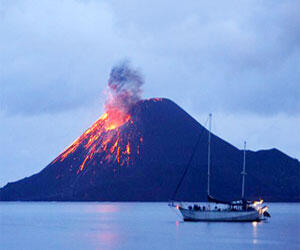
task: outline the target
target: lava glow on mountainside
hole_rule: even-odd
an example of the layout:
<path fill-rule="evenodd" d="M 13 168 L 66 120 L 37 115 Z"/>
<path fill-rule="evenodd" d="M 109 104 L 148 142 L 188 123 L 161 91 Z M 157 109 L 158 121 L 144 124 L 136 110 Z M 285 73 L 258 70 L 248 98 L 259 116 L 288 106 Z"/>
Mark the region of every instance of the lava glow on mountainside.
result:
<path fill-rule="evenodd" d="M 142 78 L 138 72 L 129 68 L 128 64 L 125 63 L 112 69 L 108 83 L 107 100 L 105 104 L 105 113 L 87 130 L 52 162 L 63 162 L 69 157 L 80 160 L 81 164 L 77 170 L 77 174 L 81 172 L 90 164 L 95 166 L 95 160 L 100 165 L 106 163 L 111 163 L 108 165 L 126 166 L 130 166 L 130 161 L 134 160 L 132 155 L 139 155 L 141 146 L 143 139 L 137 128 L 133 130 L 129 128 L 135 127 L 130 112 L 131 106 L 140 100 L 141 88 L 143 83 Z M 74 154 L 76 150 L 80 151 L 79 155 Z"/>
<path fill-rule="evenodd" d="M 120 136 L 120 132 L 122 127 L 124 128 L 133 123 L 130 115 L 120 116 L 118 120 L 114 113 L 112 121 L 109 119 L 110 115 L 109 113 L 104 113 L 97 121 L 66 149 L 55 161 L 63 161 L 74 152 L 81 146 L 84 148 L 84 159 L 79 168 L 77 172 L 78 173 L 83 170 L 85 166 L 89 161 L 93 160 L 94 156 L 99 155 L 103 155 L 104 159 L 101 160 L 100 164 L 105 162 L 116 163 L 122 166 L 126 165 L 127 167 L 129 164 L 131 151 L 130 144 L 130 140 L 136 138 L 129 133 L 125 138 Z M 138 155 L 139 151 L 140 144 L 138 144 L 135 150 Z M 140 137 L 139 142 L 143 141 Z"/>

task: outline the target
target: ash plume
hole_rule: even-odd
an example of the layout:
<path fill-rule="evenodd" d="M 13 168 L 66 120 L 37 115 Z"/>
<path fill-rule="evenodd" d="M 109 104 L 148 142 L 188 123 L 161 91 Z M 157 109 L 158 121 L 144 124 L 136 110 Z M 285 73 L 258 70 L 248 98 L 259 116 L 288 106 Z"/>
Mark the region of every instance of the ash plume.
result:
<path fill-rule="evenodd" d="M 113 67 L 110 74 L 110 77 L 108 81 L 108 98 L 105 103 L 105 108 L 106 112 L 110 113 L 110 111 L 118 110 L 128 115 L 130 109 L 135 103 L 141 99 L 142 88 L 141 88 L 144 82 L 142 76 L 138 70 L 131 68 L 128 62 L 125 62 L 120 64 Z"/>

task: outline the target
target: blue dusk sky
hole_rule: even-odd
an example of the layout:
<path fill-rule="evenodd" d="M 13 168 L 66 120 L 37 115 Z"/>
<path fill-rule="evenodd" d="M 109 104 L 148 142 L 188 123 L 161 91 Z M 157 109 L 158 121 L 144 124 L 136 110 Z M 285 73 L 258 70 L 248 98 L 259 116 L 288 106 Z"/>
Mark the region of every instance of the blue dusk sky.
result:
<path fill-rule="evenodd" d="M 210 1 L 188 0 L 183 1 L 159 0 L 144 1 L 138 0 L 112 0 L 108 1 L 94 0 L 0 0 L 0 143 L 0 186 L 40 171 L 84 131 L 103 113 L 104 93 L 111 68 L 121 60 L 130 60 L 132 66 L 140 70 L 144 78 L 143 97 L 169 97 L 203 124 L 209 112 L 213 113 L 213 132 L 240 149 L 246 139 L 250 150 L 266 149 L 275 147 L 294 158 L 300 159 L 300 1 L 246 1 Z"/>

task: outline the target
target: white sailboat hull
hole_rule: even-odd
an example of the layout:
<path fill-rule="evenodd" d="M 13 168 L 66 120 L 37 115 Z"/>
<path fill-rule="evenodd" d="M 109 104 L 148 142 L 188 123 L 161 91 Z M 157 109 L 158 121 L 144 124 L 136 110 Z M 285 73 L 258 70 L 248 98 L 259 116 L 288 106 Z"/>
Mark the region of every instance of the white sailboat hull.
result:
<path fill-rule="evenodd" d="M 183 217 L 184 221 L 214 221 L 218 222 L 222 221 L 227 222 L 232 222 L 261 221 L 262 219 L 262 215 L 257 210 L 251 211 L 199 211 L 191 210 L 180 207 L 179 206 L 179 211 L 180 211 Z"/>

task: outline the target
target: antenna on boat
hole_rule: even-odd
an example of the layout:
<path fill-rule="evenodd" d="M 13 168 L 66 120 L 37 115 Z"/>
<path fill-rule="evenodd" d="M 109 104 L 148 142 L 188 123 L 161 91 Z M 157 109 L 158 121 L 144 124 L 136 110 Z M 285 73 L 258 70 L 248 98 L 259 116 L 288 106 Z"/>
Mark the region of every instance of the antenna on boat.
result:
<path fill-rule="evenodd" d="M 245 183 L 245 175 L 247 174 L 246 171 L 246 140 L 244 143 L 244 151 L 243 166 L 243 171 L 241 172 L 242 176 L 242 199 L 244 199 L 244 195 Z"/>
<path fill-rule="evenodd" d="M 212 115 L 210 112 L 209 117 L 209 125 L 208 142 L 208 177 L 207 194 L 209 197 L 210 193 L 210 165 L 211 157 L 210 158 L 211 151 L 210 153 L 211 149 L 210 150 L 211 146 L 211 125 Z"/>

